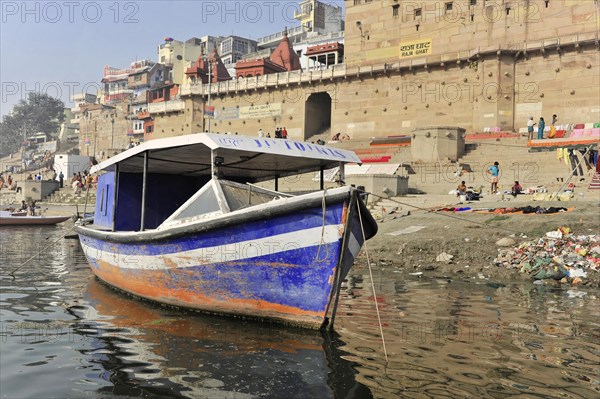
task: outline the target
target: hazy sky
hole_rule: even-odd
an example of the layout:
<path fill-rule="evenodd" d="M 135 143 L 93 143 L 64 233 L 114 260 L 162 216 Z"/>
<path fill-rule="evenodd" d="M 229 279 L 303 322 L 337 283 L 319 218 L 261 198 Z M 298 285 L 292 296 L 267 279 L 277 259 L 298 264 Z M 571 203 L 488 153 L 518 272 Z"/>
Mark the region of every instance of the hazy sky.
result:
<path fill-rule="evenodd" d="M 195 36 L 200 37 L 205 35 L 222 36 L 233 34 L 254 39 L 299 24 L 292 18 L 300 0 L 190 1 L 13 1 L 0 0 L 1 9 L 0 38 L 0 70 L 1 94 L 0 111 L 2 115 L 7 114 L 19 100 L 26 97 L 28 92 L 41 91 L 60 98 L 68 105 L 70 96 L 73 92 L 80 93 L 84 87 L 99 87 L 105 65 L 126 69 L 136 59 L 150 59 L 157 62 L 157 47 L 166 36 L 183 41 Z M 344 0 L 328 0 L 327 2 L 343 6 Z"/>

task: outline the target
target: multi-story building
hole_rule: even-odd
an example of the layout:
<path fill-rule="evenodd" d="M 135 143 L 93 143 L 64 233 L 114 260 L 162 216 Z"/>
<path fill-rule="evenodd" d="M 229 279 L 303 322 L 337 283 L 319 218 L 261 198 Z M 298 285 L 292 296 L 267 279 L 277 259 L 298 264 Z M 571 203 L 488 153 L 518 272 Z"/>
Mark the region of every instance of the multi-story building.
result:
<path fill-rule="evenodd" d="M 196 61 L 200 54 L 210 54 L 218 45 L 222 37 L 205 36 L 201 38 L 193 37 L 184 42 L 176 40 L 172 38 L 165 38 L 164 43 L 158 46 L 158 62 L 170 68 L 169 76 L 164 79 L 180 85 L 186 82 L 185 72 L 188 67 Z"/>
<path fill-rule="evenodd" d="M 106 65 L 104 68 L 104 73 L 101 82 L 103 85 L 103 89 L 101 95 L 100 103 L 108 105 L 116 102 L 123 101 L 129 98 L 129 96 L 133 94 L 133 90 L 129 88 L 129 77 L 130 69 L 119 69 Z"/>
<path fill-rule="evenodd" d="M 320 34 L 325 34 L 333 32 L 339 32 L 344 30 L 344 26 L 343 11 L 341 6 L 330 4 L 316 0 L 304 0 L 300 2 L 298 12 L 294 11 L 294 18 L 300 22 L 302 27 L 305 32 L 316 32 Z"/>
<path fill-rule="evenodd" d="M 73 107 L 71 109 L 71 117 L 69 122 L 78 130 L 81 116 L 81 107 L 85 105 L 91 104 L 95 104 L 98 99 L 96 95 L 88 93 L 80 93 L 74 94 L 71 98 L 71 102 L 73 103 Z"/>
<path fill-rule="evenodd" d="M 244 55 L 250 53 L 257 51 L 257 41 L 237 36 L 228 36 L 219 41 L 219 52 L 222 62 L 227 66 L 232 65 L 243 58 Z"/>
<path fill-rule="evenodd" d="M 128 88 L 133 90 L 134 96 L 138 96 L 157 83 L 164 81 L 168 72 L 168 68 L 164 65 L 148 60 L 140 60 L 142 61 L 137 61 L 131 64 L 128 77 Z"/>
<path fill-rule="evenodd" d="M 470 130 L 519 130 L 531 116 L 537 119 L 557 114 L 562 116 L 562 124 L 600 121 L 600 106 L 598 92 L 600 85 L 600 68 L 598 64 L 600 3 L 596 1 L 544 0 L 511 1 L 505 0 L 433 1 L 353 0 L 346 2 L 345 63 L 348 71 L 369 70 L 372 77 L 381 72 L 383 80 L 366 78 L 360 87 L 343 90 L 341 103 L 354 118 L 347 118 L 354 123 L 374 121 L 372 133 L 379 132 L 393 133 L 399 125 L 408 131 L 416 126 L 431 125 L 431 116 L 436 115 L 436 124 L 462 126 Z M 359 96 L 346 101 L 355 92 Z"/>
<path fill-rule="evenodd" d="M 129 118 L 131 125 L 127 135 L 131 140 L 136 142 L 145 140 L 146 133 L 152 133 L 153 129 L 152 119 L 148 113 L 148 90 L 152 87 L 165 81 L 165 77 L 169 72 L 169 68 L 162 64 L 155 63 L 149 60 L 145 60 L 132 63 L 128 80 L 129 88 L 133 90 L 133 95 L 129 100 Z"/>
<path fill-rule="evenodd" d="M 84 105 L 80 107 L 82 114 L 80 121 L 79 146 L 80 154 L 94 157 L 100 161 L 116 154 L 127 148 L 130 138 L 127 133 L 130 129 L 129 110 L 129 104 L 126 102 L 116 102 L 114 106 L 99 104 L 92 104 Z"/>
<path fill-rule="evenodd" d="M 294 12 L 294 17 L 301 25 L 290 28 L 261 37 L 257 39 L 259 51 L 268 48 L 273 49 L 278 46 L 284 35 L 287 34 L 289 42 L 294 46 L 315 38 L 321 35 L 333 34 L 343 32 L 345 28 L 344 15 L 342 7 L 315 0 L 302 0 L 298 6 L 298 10 Z M 300 58 L 303 55 L 299 54 Z"/>

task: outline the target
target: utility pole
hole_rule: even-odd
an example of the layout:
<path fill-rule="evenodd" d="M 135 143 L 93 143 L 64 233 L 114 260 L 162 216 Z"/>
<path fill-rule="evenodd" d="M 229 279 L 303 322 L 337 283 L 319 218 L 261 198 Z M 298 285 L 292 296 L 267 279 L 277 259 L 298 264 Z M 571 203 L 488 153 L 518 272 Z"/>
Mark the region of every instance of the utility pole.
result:
<path fill-rule="evenodd" d="M 97 121 L 94 121 L 94 131 L 93 138 L 94 136 L 93 154 L 93 158 L 96 159 L 96 150 L 97 132 Z"/>
<path fill-rule="evenodd" d="M 115 114 L 113 114 L 111 120 L 112 127 L 111 130 L 111 151 L 113 151 L 114 147 L 114 128 L 115 118 Z"/>
<path fill-rule="evenodd" d="M 208 90 L 208 94 L 207 103 L 205 111 L 205 116 L 206 114 L 206 110 L 210 107 L 211 97 L 211 93 L 212 73 L 212 63 L 210 57 L 210 56 L 207 57 L 208 65 L 208 86 L 209 84 Z M 209 134 L 211 131 L 211 122 L 209 117 L 207 117 L 208 122 L 208 126 L 207 131 Z"/>

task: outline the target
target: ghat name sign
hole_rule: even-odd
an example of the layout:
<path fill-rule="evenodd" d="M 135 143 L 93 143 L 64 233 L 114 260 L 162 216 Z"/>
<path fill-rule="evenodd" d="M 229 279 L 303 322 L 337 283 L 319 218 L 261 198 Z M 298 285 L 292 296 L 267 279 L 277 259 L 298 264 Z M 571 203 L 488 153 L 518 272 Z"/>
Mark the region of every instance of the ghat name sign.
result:
<path fill-rule="evenodd" d="M 416 57 L 421 56 L 432 55 L 432 39 L 420 39 L 415 41 L 405 42 L 400 43 L 399 48 L 399 57 L 400 59 Z"/>

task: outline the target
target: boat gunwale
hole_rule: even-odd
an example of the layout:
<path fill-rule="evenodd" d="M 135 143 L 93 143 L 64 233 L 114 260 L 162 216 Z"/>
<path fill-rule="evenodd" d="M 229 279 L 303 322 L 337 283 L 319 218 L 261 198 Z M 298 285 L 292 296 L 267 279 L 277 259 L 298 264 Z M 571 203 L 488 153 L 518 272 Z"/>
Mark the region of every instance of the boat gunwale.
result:
<path fill-rule="evenodd" d="M 284 203 L 273 203 L 261 204 L 231 212 L 208 219 L 194 221 L 181 226 L 172 226 L 161 229 L 138 231 L 115 232 L 95 229 L 84 226 L 76 226 L 76 232 L 84 236 L 110 242 L 139 244 L 149 242 L 176 238 L 192 234 L 203 233 L 213 230 L 221 229 L 258 220 L 271 218 L 297 211 L 322 205 L 325 197 L 325 204 L 328 205 L 341 202 L 346 199 L 350 200 L 351 185 L 331 190 L 335 192 L 321 191 L 289 198 L 283 198 L 276 201 L 284 201 Z"/>

